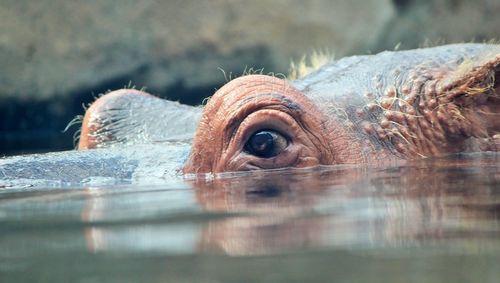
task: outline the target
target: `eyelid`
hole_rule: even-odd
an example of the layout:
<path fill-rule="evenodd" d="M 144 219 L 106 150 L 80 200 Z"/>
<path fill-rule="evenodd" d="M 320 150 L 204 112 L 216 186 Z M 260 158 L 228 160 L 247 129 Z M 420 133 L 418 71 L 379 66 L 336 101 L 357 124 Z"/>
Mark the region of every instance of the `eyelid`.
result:
<path fill-rule="evenodd" d="M 223 133 L 225 133 L 223 137 L 223 144 L 225 147 L 237 136 L 242 124 L 244 123 L 247 118 L 258 112 L 265 111 L 276 111 L 288 116 L 295 121 L 300 121 L 300 118 L 304 112 L 302 110 L 297 104 L 285 96 L 278 93 L 266 93 L 255 96 L 246 98 L 245 100 L 241 102 L 238 108 L 245 110 L 232 115 L 231 116 L 224 128 Z M 270 99 L 261 100 L 257 102 L 249 102 L 257 97 L 269 97 Z M 249 105 L 245 105 L 247 102 Z"/>
<path fill-rule="evenodd" d="M 264 109 L 255 112 L 249 115 L 242 121 L 240 125 L 236 131 L 235 136 L 239 136 L 246 140 L 254 133 L 260 130 L 271 130 L 280 133 L 284 136 L 289 139 L 290 137 L 289 133 L 291 133 L 291 126 L 295 121 L 288 113 L 282 112 L 278 110 L 272 109 Z"/>
<path fill-rule="evenodd" d="M 225 136 L 222 146 L 223 150 L 217 163 L 226 166 L 220 168 L 235 170 L 248 170 L 246 168 L 254 166 L 263 169 L 269 169 L 289 166 L 297 161 L 299 153 L 294 146 L 295 140 L 300 130 L 300 121 L 295 117 L 289 113 L 273 108 L 268 109 L 266 108 L 254 112 L 243 118 L 241 122 L 236 125 L 233 135 Z M 244 151 L 244 147 L 251 135 L 260 130 L 265 129 L 273 130 L 281 134 L 287 141 L 287 146 L 283 153 L 278 155 L 273 158 L 262 158 L 249 154 Z"/>

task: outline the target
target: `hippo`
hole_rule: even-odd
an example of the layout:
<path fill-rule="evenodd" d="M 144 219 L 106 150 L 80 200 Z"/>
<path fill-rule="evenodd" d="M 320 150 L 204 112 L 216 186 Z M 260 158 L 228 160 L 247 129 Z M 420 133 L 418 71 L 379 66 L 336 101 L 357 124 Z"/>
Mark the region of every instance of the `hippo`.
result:
<path fill-rule="evenodd" d="M 259 74 L 247 75 L 232 80 L 218 90 L 203 107 L 192 107 L 160 99 L 140 90 L 123 89 L 111 92 L 96 100 L 85 113 L 78 145 L 79 150 L 128 144 L 192 138 L 191 149 L 181 169 L 184 174 L 214 173 L 265 169 L 313 167 L 323 165 L 350 164 L 380 164 L 469 152 L 499 151 L 500 145 L 500 95 L 497 82 L 500 59 L 500 46 L 493 44 L 469 44 L 457 44 L 403 51 L 387 51 L 373 55 L 353 56 L 330 61 L 305 75 L 294 80 Z"/>
<path fill-rule="evenodd" d="M 81 131 L 77 132 L 79 150 L 4 158 L 0 159 L 0 188 L 11 187 L 41 186 L 46 187 L 164 182 L 165 178 L 212 176 L 219 173 L 261 169 L 310 168 L 340 164 L 389 166 L 432 157 L 439 157 L 459 153 L 482 152 L 497 152 L 500 147 L 499 98 L 498 73 L 500 62 L 500 46 L 495 44 L 479 44 L 467 43 L 404 51 L 386 51 L 378 54 L 347 57 L 336 60 L 330 60 L 297 78 L 289 79 L 259 74 L 246 75 L 232 80 L 222 87 L 202 106 L 189 106 L 158 98 L 142 90 L 130 89 L 115 90 L 100 97 L 88 108 L 82 119 Z"/>

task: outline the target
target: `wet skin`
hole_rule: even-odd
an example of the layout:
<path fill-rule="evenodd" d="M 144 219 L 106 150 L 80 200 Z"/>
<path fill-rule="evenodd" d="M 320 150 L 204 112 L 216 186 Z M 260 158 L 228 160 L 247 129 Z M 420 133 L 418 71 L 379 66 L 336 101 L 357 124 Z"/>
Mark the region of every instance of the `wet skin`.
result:
<path fill-rule="evenodd" d="M 500 95 L 497 82 L 500 62 L 500 45 L 460 44 L 423 49 L 395 52 L 384 52 L 376 55 L 347 57 L 327 64 L 303 78 L 293 81 L 262 75 L 251 75 L 238 78 L 226 84 L 213 95 L 204 108 L 195 133 L 190 155 L 183 168 L 183 173 L 202 173 L 340 164 L 380 163 L 445 155 L 458 152 L 497 151 L 500 147 Z M 101 97 L 89 109 L 84 118 L 79 148 L 84 149 L 105 146 L 110 142 L 128 140 L 119 133 L 110 131 L 118 118 L 108 109 L 125 109 L 137 101 L 160 100 L 137 90 L 120 90 Z M 161 119 L 150 119 L 151 113 L 145 112 L 139 119 L 149 117 L 149 131 L 169 132 L 161 124 Z"/>

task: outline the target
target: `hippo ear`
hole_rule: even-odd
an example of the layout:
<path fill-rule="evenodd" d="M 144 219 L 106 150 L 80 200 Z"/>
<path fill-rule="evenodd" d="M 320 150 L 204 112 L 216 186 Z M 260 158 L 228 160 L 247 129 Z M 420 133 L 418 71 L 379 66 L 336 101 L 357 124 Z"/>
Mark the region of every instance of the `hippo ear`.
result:
<path fill-rule="evenodd" d="M 480 49 L 475 52 L 470 52 L 448 65 L 438 85 L 438 91 L 440 104 L 438 116 L 452 139 L 457 140 L 463 140 L 470 137 L 480 138 L 477 142 L 482 149 L 498 151 L 497 140 L 496 136 L 500 131 L 498 116 L 500 112 L 500 46 L 494 45 L 481 45 Z"/>
<path fill-rule="evenodd" d="M 128 89 L 122 89 L 107 94 L 95 101 L 87 111 L 83 120 L 78 149 L 85 149 L 99 147 L 107 147 L 119 144 L 143 144 L 189 140 L 193 138 L 202 111 L 202 107 L 195 107 L 161 99 L 140 91 Z"/>
<path fill-rule="evenodd" d="M 489 48 L 471 57 L 464 57 L 458 62 L 457 67 L 448 74 L 440 83 L 441 93 L 446 93 L 451 100 L 455 98 L 463 98 L 464 102 L 479 99 L 484 99 L 484 96 L 494 94 L 494 91 L 498 86 L 500 82 L 500 46 L 489 46 Z"/>

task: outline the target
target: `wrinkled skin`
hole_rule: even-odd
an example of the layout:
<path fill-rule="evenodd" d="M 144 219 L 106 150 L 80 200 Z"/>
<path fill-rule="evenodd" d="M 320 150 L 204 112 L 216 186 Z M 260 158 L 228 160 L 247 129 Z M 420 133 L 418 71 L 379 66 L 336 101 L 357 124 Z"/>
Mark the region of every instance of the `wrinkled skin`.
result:
<path fill-rule="evenodd" d="M 458 44 L 425 49 L 382 53 L 375 55 L 347 57 L 330 63 L 294 82 L 263 75 L 249 75 L 233 80 L 218 90 L 208 102 L 199 118 L 199 107 L 176 112 L 178 123 L 167 126 L 177 128 L 198 123 L 189 157 L 183 168 L 183 173 L 201 173 L 340 164 L 380 163 L 445 155 L 458 152 L 497 151 L 500 147 L 500 95 L 497 82 L 500 60 L 500 46 L 480 44 Z M 121 90 L 104 96 L 96 101 L 85 114 L 79 148 L 85 149 L 130 141 L 134 137 L 112 129 L 117 119 L 109 109 L 124 109 L 145 101 L 160 100 L 142 92 L 131 90 Z M 161 107 L 151 112 L 136 116 L 148 122 L 139 121 L 147 134 L 156 132 L 169 133 L 161 118 L 151 117 L 161 112 Z M 168 104 L 168 111 L 186 106 Z M 135 126 L 120 125 L 125 129 Z"/>

